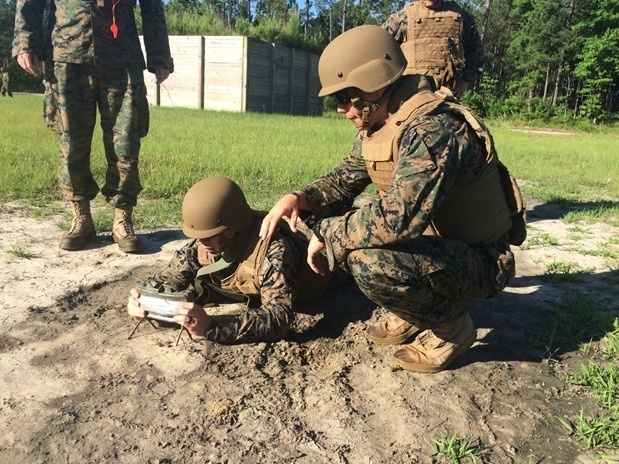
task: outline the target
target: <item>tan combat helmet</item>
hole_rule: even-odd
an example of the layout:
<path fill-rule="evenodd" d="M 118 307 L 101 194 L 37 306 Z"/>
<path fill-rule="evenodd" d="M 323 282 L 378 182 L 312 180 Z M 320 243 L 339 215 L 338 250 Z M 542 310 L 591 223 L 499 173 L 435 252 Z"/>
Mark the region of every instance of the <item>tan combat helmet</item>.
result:
<path fill-rule="evenodd" d="M 250 225 L 254 217 L 254 213 L 248 204 L 240 187 L 233 181 L 225 177 L 218 176 L 203 179 L 192 186 L 185 195 L 182 206 L 183 225 L 182 229 L 185 235 L 191 238 L 203 239 L 215 236 L 228 228 L 238 232 L 243 230 Z"/>
<path fill-rule="evenodd" d="M 347 88 L 357 88 L 369 93 L 373 92 L 385 87 L 394 82 L 402 75 L 407 64 L 406 59 L 399 45 L 387 31 L 378 26 L 372 25 L 364 25 L 349 30 L 334 39 L 325 49 L 320 58 L 318 68 L 319 76 L 322 87 L 319 93 L 320 97 L 333 94 Z"/>

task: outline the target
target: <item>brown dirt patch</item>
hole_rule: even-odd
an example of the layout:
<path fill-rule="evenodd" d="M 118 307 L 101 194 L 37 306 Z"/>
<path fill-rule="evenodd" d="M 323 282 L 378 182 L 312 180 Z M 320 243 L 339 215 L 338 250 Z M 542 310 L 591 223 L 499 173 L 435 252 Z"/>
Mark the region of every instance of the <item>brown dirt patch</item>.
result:
<path fill-rule="evenodd" d="M 371 345 L 362 334 L 367 323 L 385 316 L 353 286 L 329 293 L 320 303 L 300 310 L 291 336 L 281 342 L 225 347 L 191 340 L 184 335 L 176 346 L 177 329 L 141 325 L 132 339 L 126 339 L 133 324 L 124 311 L 127 294 L 134 283 L 162 265 L 183 241 L 179 231 L 141 231 L 148 252 L 134 256 L 121 254 L 107 237 L 92 249 L 60 254 L 55 245 L 60 234 L 52 217 L 41 221 L 26 217 L 17 205 L 5 205 L 0 214 L 1 309 L 0 326 L 0 462 L 47 463 L 191 463 L 434 463 L 432 440 L 456 433 L 487 448 L 487 458 L 495 463 L 591 463 L 595 456 L 567 435 L 557 419 L 596 412 L 595 400 L 580 388 L 565 384 L 562 376 L 586 361 L 578 351 L 578 341 L 589 341 L 585 332 L 556 340 L 554 360 L 548 361 L 543 344 L 534 343 L 568 306 L 565 298 L 586 297 L 613 316 L 617 316 L 618 277 L 603 259 L 586 252 L 619 231 L 602 224 L 580 226 L 592 232 L 573 242 L 568 227 L 560 221 L 561 210 L 531 203 L 531 238 L 542 232 L 556 236 L 559 244 L 517 248 L 518 274 L 507 290 L 498 297 L 468 305 L 478 329 L 478 342 L 449 370 L 432 376 L 396 370 L 390 360 L 394 347 Z M 578 263 L 584 271 L 567 283 L 543 277 L 552 261 Z M 16 249 L 29 252 L 30 257 L 16 257 Z"/>

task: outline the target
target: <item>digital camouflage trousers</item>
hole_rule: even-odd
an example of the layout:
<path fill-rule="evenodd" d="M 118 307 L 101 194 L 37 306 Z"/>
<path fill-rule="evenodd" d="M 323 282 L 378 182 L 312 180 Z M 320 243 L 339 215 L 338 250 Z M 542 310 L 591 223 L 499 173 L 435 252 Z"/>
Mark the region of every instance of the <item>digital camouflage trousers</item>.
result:
<path fill-rule="evenodd" d="M 101 192 L 109 202 L 117 206 L 136 205 L 137 196 L 142 189 L 139 176 L 138 163 L 141 140 L 149 131 L 149 111 L 142 69 L 113 68 L 67 63 L 54 63 L 53 69 L 46 70 L 43 115 L 49 128 L 56 132 L 59 139 L 59 165 L 57 177 L 59 189 L 65 199 L 73 201 L 92 200 L 100 190 L 91 170 L 91 147 L 98 109 L 103 136 L 103 143 L 107 165 L 104 185 Z"/>
<path fill-rule="evenodd" d="M 449 240 L 437 237 L 422 236 L 407 243 L 388 247 L 355 250 L 348 256 L 347 265 L 361 291 L 372 301 L 420 328 L 430 328 L 451 320 L 462 312 L 462 303 L 490 297 L 494 295 L 506 285 L 508 277 L 497 281 L 497 277 L 500 273 L 496 262 L 481 248 L 469 246 L 458 240 Z M 503 256 L 513 269 L 513 256 L 508 246 Z"/>

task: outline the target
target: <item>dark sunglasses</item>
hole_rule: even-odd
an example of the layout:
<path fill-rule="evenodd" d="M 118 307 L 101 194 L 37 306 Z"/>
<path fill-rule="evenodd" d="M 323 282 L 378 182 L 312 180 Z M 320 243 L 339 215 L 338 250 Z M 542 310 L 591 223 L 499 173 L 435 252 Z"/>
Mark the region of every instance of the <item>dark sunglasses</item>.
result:
<path fill-rule="evenodd" d="M 351 102 L 352 98 L 347 90 L 342 90 L 332 94 L 332 96 L 337 104 L 341 106 L 345 106 L 349 104 Z"/>

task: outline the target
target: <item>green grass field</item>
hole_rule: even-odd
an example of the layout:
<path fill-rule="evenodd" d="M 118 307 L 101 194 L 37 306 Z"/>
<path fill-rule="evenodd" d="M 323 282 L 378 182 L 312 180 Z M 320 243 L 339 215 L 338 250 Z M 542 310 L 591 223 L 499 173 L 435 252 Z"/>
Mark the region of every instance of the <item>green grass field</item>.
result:
<path fill-rule="evenodd" d="M 151 126 L 149 135 L 143 140 L 140 165 L 144 190 L 140 198 L 144 207 L 136 219 L 139 225 L 159 226 L 177 223 L 179 219 L 179 204 L 186 190 L 197 180 L 210 175 L 225 175 L 240 183 L 253 207 L 265 210 L 286 191 L 304 185 L 329 169 L 350 150 L 355 130 L 344 118 L 302 117 L 248 113 L 228 113 L 175 108 L 156 108 L 151 108 Z M 523 190 L 546 202 L 600 202 L 616 218 L 619 195 L 619 135 L 610 130 L 557 135 L 534 132 L 514 131 L 506 125 L 489 122 L 500 157 L 521 182 Z M 47 129 L 41 116 L 41 97 L 37 95 L 16 95 L 14 99 L 0 98 L 0 202 L 25 198 L 34 204 L 60 198 L 56 193 L 57 143 L 55 135 Z M 96 129 L 93 143 L 92 168 L 97 180 L 102 183 L 105 167 L 100 128 Z"/>

